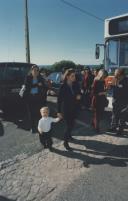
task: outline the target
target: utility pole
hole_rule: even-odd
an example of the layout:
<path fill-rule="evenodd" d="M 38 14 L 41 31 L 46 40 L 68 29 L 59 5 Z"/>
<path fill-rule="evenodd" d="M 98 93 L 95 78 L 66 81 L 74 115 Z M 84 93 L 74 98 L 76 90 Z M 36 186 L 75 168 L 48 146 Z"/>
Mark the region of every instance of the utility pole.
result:
<path fill-rule="evenodd" d="M 26 54 L 26 62 L 29 63 L 30 63 L 30 51 L 29 36 L 29 29 L 28 14 L 28 7 L 27 0 L 25 0 L 25 40 Z"/>

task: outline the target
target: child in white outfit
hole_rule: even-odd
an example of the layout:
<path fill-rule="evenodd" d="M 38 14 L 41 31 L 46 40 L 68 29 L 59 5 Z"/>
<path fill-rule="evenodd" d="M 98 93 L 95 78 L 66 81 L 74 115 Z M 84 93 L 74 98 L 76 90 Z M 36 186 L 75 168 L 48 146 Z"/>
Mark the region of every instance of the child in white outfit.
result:
<path fill-rule="evenodd" d="M 41 143 L 44 147 L 45 148 L 49 148 L 50 151 L 52 151 L 52 143 L 53 145 L 51 134 L 51 125 L 53 121 L 55 123 L 60 121 L 61 119 L 61 117 L 59 116 L 56 118 L 50 117 L 49 114 L 49 109 L 48 107 L 44 107 L 40 109 L 40 112 L 42 117 L 39 121 L 38 125 L 39 137 Z"/>

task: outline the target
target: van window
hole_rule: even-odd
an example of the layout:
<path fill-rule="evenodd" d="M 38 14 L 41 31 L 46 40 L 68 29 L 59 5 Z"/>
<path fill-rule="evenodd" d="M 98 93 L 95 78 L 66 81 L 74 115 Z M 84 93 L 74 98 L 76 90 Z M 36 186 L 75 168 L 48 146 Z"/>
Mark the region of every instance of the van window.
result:
<path fill-rule="evenodd" d="M 23 83 L 25 78 L 29 71 L 32 65 L 33 64 L 21 63 L 0 63 L 0 81 L 5 81 L 2 83 L 15 84 L 19 84 Z"/>
<path fill-rule="evenodd" d="M 5 80 L 16 82 L 23 82 L 26 75 L 28 71 L 28 68 L 24 67 L 9 66 L 6 68 L 6 71 Z"/>

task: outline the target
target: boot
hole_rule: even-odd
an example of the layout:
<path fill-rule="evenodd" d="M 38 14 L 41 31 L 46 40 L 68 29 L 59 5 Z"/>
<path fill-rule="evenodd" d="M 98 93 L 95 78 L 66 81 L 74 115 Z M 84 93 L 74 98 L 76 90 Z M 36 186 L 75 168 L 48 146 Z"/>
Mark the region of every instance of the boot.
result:
<path fill-rule="evenodd" d="M 123 131 L 122 127 L 121 129 L 120 127 L 119 129 L 116 133 L 117 137 L 118 136 L 122 135 Z"/>
<path fill-rule="evenodd" d="M 116 131 L 116 127 L 112 127 L 108 129 L 108 132 L 112 133 L 116 133 L 117 129 Z"/>
<path fill-rule="evenodd" d="M 74 138 L 71 136 L 69 136 L 69 141 L 74 141 Z"/>
<path fill-rule="evenodd" d="M 72 149 L 69 145 L 67 141 L 64 141 L 64 147 L 67 149 L 65 150 L 72 151 Z"/>

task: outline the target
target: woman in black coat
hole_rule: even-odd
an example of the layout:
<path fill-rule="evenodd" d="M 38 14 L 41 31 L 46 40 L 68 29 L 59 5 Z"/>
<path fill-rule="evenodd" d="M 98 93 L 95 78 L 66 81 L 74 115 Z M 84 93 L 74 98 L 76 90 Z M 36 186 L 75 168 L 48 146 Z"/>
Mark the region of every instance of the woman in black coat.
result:
<path fill-rule="evenodd" d="M 62 108 L 62 104 L 63 106 L 64 120 L 65 118 L 67 128 L 65 133 L 64 136 L 64 145 L 67 150 L 70 150 L 69 143 L 68 145 L 69 140 L 73 140 L 72 135 L 71 137 L 71 132 L 73 128 L 75 118 L 76 118 L 77 111 L 79 107 L 79 104 L 81 97 L 79 84 L 76 82 L 75 71 L 72 69 L 68 69 L 65 73 L 64 78 L 64 82 L 61 87 L 59 91 L 58 100 L 58 114 L 61 115 Z"/>
<path fill-rule="evenodd" d="M 39 73 L 39 67 L 35 65 L 33 65 L 31 69 L 31 70 L 30 74 L 26 77 L 24 85 L 25 85 L 25 92 L 24 97 L 25 101 L 27 104 L 27 106 L 30 118 L 30 125 L 32 133 L 35 133 L 37 131 L 37 127 L 38 121 L 40 118 L 40 112 L 39 112 L 41 107 L 45 105 L 46 101 L 46 93 L 47 89 L 45 83 L 44 84 L 44 79 L 42 77 Z"/>

